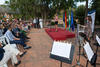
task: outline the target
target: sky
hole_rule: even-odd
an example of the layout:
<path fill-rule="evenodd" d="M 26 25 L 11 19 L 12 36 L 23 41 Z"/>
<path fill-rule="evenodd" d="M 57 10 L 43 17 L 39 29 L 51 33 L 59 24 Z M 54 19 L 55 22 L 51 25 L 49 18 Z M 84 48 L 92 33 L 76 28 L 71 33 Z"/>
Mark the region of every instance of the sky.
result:
<path fill-rule="evenodd" d="M 4 4 L 6 2 L 4 1 L 8 1 L 10 0 L 0 0 L 0 5 Z"/>
<path fill-rule="evenodd" d="M 77 2 L 77 6 L 84 5 L 85 5 L 86 2 Z"/>
<path fill-rule="evenodd" d="M 84 5 L 86 4 L 85 0 L 84 2 L 77 2 L 77 6 Z M 91 1 L 93 0 L 88 0 L 88 7 L 91 7 Z"/>

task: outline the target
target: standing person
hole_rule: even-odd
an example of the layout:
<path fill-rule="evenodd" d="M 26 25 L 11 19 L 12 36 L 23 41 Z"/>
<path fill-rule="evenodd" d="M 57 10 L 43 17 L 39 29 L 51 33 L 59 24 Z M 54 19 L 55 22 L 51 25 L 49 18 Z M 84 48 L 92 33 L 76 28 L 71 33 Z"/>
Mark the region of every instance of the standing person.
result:
<path fill-rule="evenodd" d="M 39 22 L 39 16 L 37 19 L 37 28 L 39 28 L 40 27 Z"/>
<path fill-rule="evenodd" d="M 55 32 L 59 31 L 58 30 L 58 16 L 56 14 L 54 19 L 55 21 L 55 25 L 56 31 Z"/>
<path fill-rule="evenodd" d="M 34 18 L 33 23 L 34 24 L 34 28 L 36 28 L 36 18 Z"/>
<path fill-rule="evenodd" d="M 36 19 L 36 28 L 38 28 L 38 16 Z"/>
<path fill-rule="evenodd" d="M 92 35 L 92 26 L 91 28 L 92 24 L 92 21 L 91 16 L 87 16 L 86 19 L 85 27 L 86 25 L 85 29 L 85 33 L 89 40 L 90 40 L 90 38 Z"/>
<path fill-rule="evenodd" d="M 85 37 L 83 38 L 89 42 L 90 42 L 90 39 L 92 35 L 92 26 L 91 28 L 92 24 L 92 21 L 91 16 L 87 16 L 85 19 L 86 23 L 85 21 L 85 26 L 82 25 L 80 26 L 86 28 L 84 29 L 84 33 L 78 33 L 83 37 Z"/>
<path fill-rule="evenodd" d="M 39 22 L 40 28 L 43 28 L 43 19 L 41 17 L 39 20 L 40 24 Z"/>

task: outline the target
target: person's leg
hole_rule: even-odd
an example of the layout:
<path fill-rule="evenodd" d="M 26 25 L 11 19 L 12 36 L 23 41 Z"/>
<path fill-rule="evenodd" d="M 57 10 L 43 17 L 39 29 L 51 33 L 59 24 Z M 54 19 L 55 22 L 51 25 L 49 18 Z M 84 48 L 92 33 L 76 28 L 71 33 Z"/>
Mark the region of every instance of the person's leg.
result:
<path fill-rule="evenodd" d="M 21 32 L 19 36 L 22 36 L 20 38 L 24 39 L 22 40 L 29 39 L 31 38 L 27 37 L 27 35 L 25 35 L 22 33 Z"/>
<path fill-rule="evenodd" d="M 58 27 L 56 23 L 55 27 L 56 29 L 56 33 L 58 31 Z"/>
<path fill-rule="evenodd" d="M 55 24 L 56 32 L 58 31 L 58 27 L 57 24 L 58 26 L 58 21 L 56 21 Z"/>
<path fill-rule="evenodd" d="M 36 23 L 36 28 L 38 28 L 38 23 Z"/>
<path fill-rule="evenodd" d="M 10 41 L 11 44 L 15 44 L 13 43 L 18 44 L 19 44 L 23 46 L 24 48 L 26 45 L 23 41 L 19 40 L 13 40 L 15 41 Z"/>
<path fill-rule="evenodd" d="M 37 23 L 37 28 L 39 28 L 39 23 Z"/>
<path fill-rule="evenodd" d="M 17 54 L 21 57 L 24 56 L 26 53 L 26 51 L 22 49 L 20 51 L 17 47 L 16 44 L 8 44 L 12 46 L 10 47 L 14 48 L 11 50 L 16 52 L 16 56 Z"/>
<path fill-rule="evenodd" d="M 13 43 L 18 44 L 19 44 L 23 46 L 25 48 L 23 49 L 28 49 L 32 47 L 26 45 L 22 40 L 13 40 L 15 41 L 10 41 L 11 44 L 15 44 Z"/>

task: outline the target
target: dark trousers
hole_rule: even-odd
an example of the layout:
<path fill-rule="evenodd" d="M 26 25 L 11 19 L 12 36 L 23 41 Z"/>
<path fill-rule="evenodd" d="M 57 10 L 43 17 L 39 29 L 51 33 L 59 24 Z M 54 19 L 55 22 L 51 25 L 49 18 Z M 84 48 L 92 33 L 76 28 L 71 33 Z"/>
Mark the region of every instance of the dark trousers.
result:
<path fill-rule="evenodd" d="M 36 28 L 36 23 L 34 23 L 34 28 Z"/>
<path fill-rule="evenodd" d="M 9 42 L 12 44 L 19 44 L 23 46 L 24 47 L 26 47 L 26 43 L 25 45 L 24 41 L 20 40 L 14 40 Z"/>
<path fill-rule="evenodd" d="M 39 23 L 36 23 L 36 28 L 40 28 L 40 27 Z"/>

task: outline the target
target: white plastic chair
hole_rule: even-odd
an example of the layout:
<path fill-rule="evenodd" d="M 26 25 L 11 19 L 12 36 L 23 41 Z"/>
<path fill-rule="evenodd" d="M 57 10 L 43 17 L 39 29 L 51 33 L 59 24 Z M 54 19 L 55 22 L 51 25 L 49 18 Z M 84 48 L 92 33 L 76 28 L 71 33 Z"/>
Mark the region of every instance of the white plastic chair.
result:
<path fill-rule="evenodd" d="M 2 46 L 4 46 L 8 43 L 6 43 L 6 39 L 5 36 L 1 36 L 0 39 L 1 44 L 2 42 Z"/>
<path fill-rule="evenodd" d="M 0 67 L 8 67 L 7 64 L 3 64 L 5 65 L 0 65 Z"/>
<path fill-rule="evenodd" d="M 2 46 L 9 45 L 10 45 L 15 48 L 17 48 L 16 44 L 10 44 L 10 43 L 9 39 L 5 36 L 4 35 L 0 37 L 0 41 L 2 44 Z M 4 65 L 0 65 L 0 67 L 8 67 L 6 63 Z"/>
<path fill-rule="evenodd" d="M 3 43 L 2 46 L 5 46 L 6 45 L 5 37 L 3 36 L 0 37 L 0 42 Z M 7 63 L 3 64 L 3 65 L 0 65 L 0 67 L 9 67 L 7 66 Z M 5 45 L 4 45 L 5 44 Z"/>
<path fill-rule="evenodd" d="M 10 42 L 8 38 L 4 35 L 0 37 L 0 41 L 2 44 L 2 46 L 8 45 L 12 45 L 13 47 L 17 48 L 16 44 L 10 44 Z"/>

